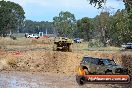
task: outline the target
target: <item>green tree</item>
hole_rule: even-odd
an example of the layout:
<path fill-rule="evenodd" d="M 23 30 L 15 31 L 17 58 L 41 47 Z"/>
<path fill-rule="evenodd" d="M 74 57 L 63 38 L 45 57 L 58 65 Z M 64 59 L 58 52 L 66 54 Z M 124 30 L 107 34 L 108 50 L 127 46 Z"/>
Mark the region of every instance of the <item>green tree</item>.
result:
<path fill-rule="evenodd" d="M 91 3 L 89 4 L 95 4 L 95 6 L 98 5 L 100 9 L 101 6 L 102 8 L 102 3 L 104 3 L 108 0 L 87 0 Z M 122 1 L 124 2 L 127 9 L 130 10 L 132 7 L 132 1 L 130 0 L 124 0 Z M 120 0 L 121 2 L 122 0 Z M 119 0 L 118 0 L 118 1 L 119 1 Z"/>
<path fill-rule="evenodd" d="M 127 17 L 129 21 L 129 24 L 128 22 L 129 26 L 129 29 L 132 29 L 132 24 L 131 26 L 132 22 L 132 0 L 117 0 L 119 1 L 123 1 L 125 4 L 125 8 L 127 11 L 128 17 Z M 104 3 L 108 0 L 87 0 L 91 3 L 89 4 L 95 4 L 95 7 L 97 4 L 100 9 L 102 7 L 102 3 Z"/>
<path fill-rule="evenodd" d="M 71 13 L 67 11 L 65 12 L 61 11 L 59 14 L 59 16 L 54 17 L 53 20 L 53 24 L 55 29 L 58 33 L 59 36 L 73 37 L 73 33 L 76 28 L 76 20 L 73 13 L 72 15 Z"/>
<path fill-rule="evenodd" d="M 76 30 L 80 30 L 77 32 L 80 34 L 77 34 L 81 36 L 79 37 L 83 37 L 85 40 L 89 41 L 89 40 L 91 36 L 90 37 L 92 29 L 91 26 L 92 28 L 91 24 L 90 19 L 91 18 L 86 17 L 82 18 L 82 19 L 77 21 L 77 25 L 78 29 Z"/>
<path fill-rule="evenodd" d="M 106 0 L 86 0 L 90 2 L 90 4 L 95 4 L 96 7 L 98 4 L 98 8 L 101 8 L 102 7 L 102 3 L 105 3 Z"/>
<path fill-rule="evenodd" d="M 129 19 L 127 18 L 128 16 L 127 12 L 125 11 L 127 10 L 122 10 L 120 11 L 119 9 L 113 17 L 113 24 L 112 22 L 113 25 L 111 31 L 112 29 L 111 34 L 112 38 L 113 36 L 113 42 L 118 45 L 119 43 L 119 45 L 123 43 L 131 42 L 132 40 L 131 41 L 132 37 L 132 31 L 129 27 Z"/>
<path fill-rule="evenodd" d="M 111 35 L 114 35 L 110 37 L 114 38 L 113 39 L 115 44 L 115 40 L 117 45 L 123 42 L 132 42 L 132 35 L 131 37 L 132 33 L 131 35 L 132 24 L 131 26 L 132 22 L 132 0 L 122 0 L 125 4 L 125 9 L 126 11 L 122 13 L 123 12 L 117 12 L 115 17 L 114 15 L 114 17 L 113 23 L 115 23 L 112 25 L 115 25 L 110 27 L 114 29 L 111 29 Z M 108 0 L 87 0 L 91 3 L 89 4 L 95 4 L 95 7 L 97 4 L 99 8 L 101 8 L 103 3 L 104 3 Z M 122 16 L 123 18 L 120 17 Z"/>
<path fill-rule="evenodd" d="M 94 19 L 94 23 L 93 23 L 95 31 L 94 29 L 94 33 L 96 34 L 94 34 L 96 38 L 99 38 L 100 40 L 104 45 L 105 47 L 107 42 L 110 38 L 111 24 L 111 17 L 109 13 L 107 12 L 101 12 L 101 14 L 100 15 L 95 17 Z"/>
<path fill-rule="evenodd" d="M 0 0 L 0 35 L 4 35 L 3 36 L 8 32 L 10 31 L 8 30 L 15 30 L 21 28 L 23 25 L 23 21 L 25 17 L 24 15 L 25 13 L 23 9 L 20 5 L 13 2 L 7 1 L 2 0 L 1 2 Z"/>

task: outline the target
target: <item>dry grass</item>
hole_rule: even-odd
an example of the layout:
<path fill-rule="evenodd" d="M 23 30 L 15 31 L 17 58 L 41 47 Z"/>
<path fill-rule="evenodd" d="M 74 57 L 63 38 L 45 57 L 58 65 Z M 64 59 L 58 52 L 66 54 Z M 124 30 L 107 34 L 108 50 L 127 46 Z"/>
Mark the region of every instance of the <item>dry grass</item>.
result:
<path fill-rule="evenodd" d="M 1 58 L 0 56 L 0 70 L 2 70 L 8 68 L 13 68 L 17 65 L 16 62 L 16 57 L 15 57 L 10 54 L 5 53 L 3 54 L 4 55 L 0 54 Z"/>
<path fill-rule="evenodd" d="M 26 38 L 22 37 L 24 38 L 17 38 L 17 40 L 12 40 L 12 39 L 8 37 L 4 38 L 0 37 L 0 45 L 27 45 L 40 44 L 51 44 L 52 43 L 52 39 L 39 38 L 39 39 Z"/>
<path fill-rule="evenodd" d="M 107 47 L 105 47 L 99 50 L 106 51 L 119 51 L 121 49 L 119 47 L 109 46 Z"/>
<path fill-rule="evenodd" d="M 0 45 L 24 45 L 32 43 L 31 42 L 31 40 L 29 39 L 21 38 L 17 38 L 17 40 L 12 40 L 12 39 L 8 37 L 6 38 L 0 38 Z"/>
<path fill-rule="evenodd" d="M 88 47 L 88 42 L 84 42 L 82 43 L 74 43 L 74 50 L 79 51 L 83 50 L 84 51 L 120 51 L 122 49 L 119 47 L 110 46 L 106 47 Z"/>
<path fill-rule="evenodd" d="M 88 49 L 88 42 L 84 42 L 82 43 L 75 43 L 73 44 L 73 48 L 75 51 L 79 51 L 77 50 L 82 51 L 80 50 Z"/>
<path fill-rule="evenodd" d="M 41 39 L 32 39 L 31 43 L 34 44 L 52 44 L 53 42 L 53 40 L 51 39 L 39 38 Z"/>

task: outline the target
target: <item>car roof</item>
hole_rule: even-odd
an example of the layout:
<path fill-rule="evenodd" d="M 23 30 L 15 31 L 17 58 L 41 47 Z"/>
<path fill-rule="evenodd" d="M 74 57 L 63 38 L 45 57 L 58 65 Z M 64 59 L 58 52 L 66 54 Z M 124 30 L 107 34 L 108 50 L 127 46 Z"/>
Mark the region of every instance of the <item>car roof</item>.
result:
<path fill-rule="evenodd" d="M 77 39 L 81 39 L 79 38 L 74 38 Z"/>
<path fill-rule="evenodd" d="M 128 44 L 132 44 L 132 43 L 128 42 L 130 43 L 126 43 Z"/>
<path fill-rule="evenodd" d="M 88 56 L 84 56 L 84 58 L 93 58 L 89 56 Z"/>
<path fill-rule="evenodd" d="M 112 59 L 106 58 L 100 58 L 87 56 L 82 57 L 84 58 L 91 59 L 95 59 L 106 60 L 110 60 Z"/>
<path fill-rule="evenodd" d="M 111 60 L 109 59 L 101 59 L 104 60 Z"/>
<path fill-rule="evenodd" d="M 101 59 L 99 58 L 87 56 L 82 57 L 85 59 Z"/>

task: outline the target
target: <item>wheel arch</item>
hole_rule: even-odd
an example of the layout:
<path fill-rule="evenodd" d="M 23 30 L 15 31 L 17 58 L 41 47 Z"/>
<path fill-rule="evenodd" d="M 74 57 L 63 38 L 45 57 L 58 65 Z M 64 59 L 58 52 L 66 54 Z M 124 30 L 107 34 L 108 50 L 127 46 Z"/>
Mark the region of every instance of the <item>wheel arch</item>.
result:
<path fill-rule="evenodd" d="M 88 71 L 88 67 L 84 66 L 82 66 L 82 69 L 87 69 Z"/>

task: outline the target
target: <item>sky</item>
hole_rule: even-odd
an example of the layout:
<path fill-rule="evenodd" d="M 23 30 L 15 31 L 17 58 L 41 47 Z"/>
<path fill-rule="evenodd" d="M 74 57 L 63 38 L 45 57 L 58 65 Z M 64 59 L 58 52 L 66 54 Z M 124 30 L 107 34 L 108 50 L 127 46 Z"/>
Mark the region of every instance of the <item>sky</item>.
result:
<path fill-rule="evenodd" d="M 5 1 L 10 1 L 20 4 L 23 8 L 25 12 L 25 15 L 26 19 L 36 21 L 53 21 L 53 17 L 58 16 L 59 14 L 59 12 L 64 11 L 68 11 L 75 15 L 75 17 L 77 20 L 83 18 L 83 17 L 87 17 L 92 18 L 99 14 L 102 10 L 96 9 L 98 8 L 93 6 L 95 5 L 90 5 L 88 1 L 86 0 L 7 0 Z M 110 8 L 109 11 L 112 13 L 116 12 L 117 9 L 123 9 L 125 8 L 124 3 L 120 0 L 107 0 L 107 3 L 103 6 L 107 7 L 106 6 Z"/>

